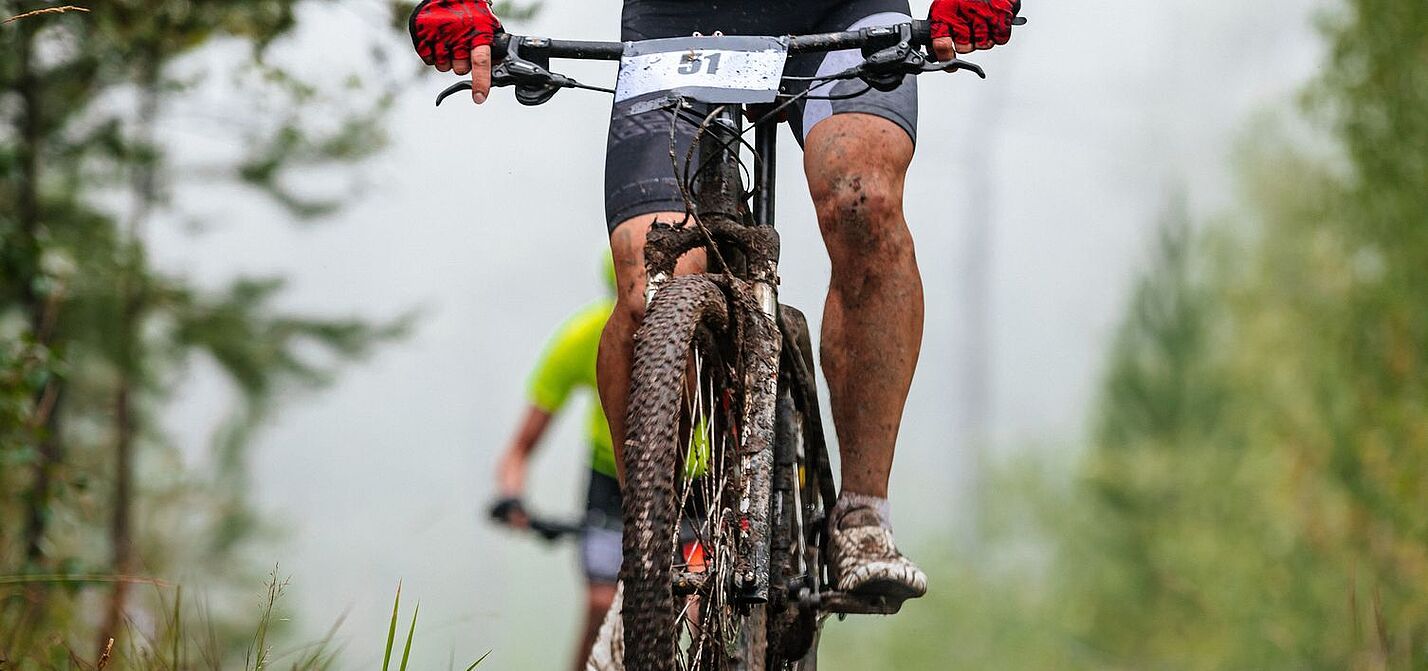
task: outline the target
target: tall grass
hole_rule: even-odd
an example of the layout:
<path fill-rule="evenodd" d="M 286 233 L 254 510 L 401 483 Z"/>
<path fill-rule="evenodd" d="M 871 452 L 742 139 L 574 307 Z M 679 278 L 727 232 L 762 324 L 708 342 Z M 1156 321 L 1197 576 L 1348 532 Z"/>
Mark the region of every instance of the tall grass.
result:
<path fill-rule="evenodd" d="M 340 668 L 341 647 L 335 641 L 346 615 L 339 618 L 322 639 L 282 650 L 273 644 L 287 619 L 281 616 L 279 606 L 290 583 L 275 570 L 268 577 L 256 617 L 239 655 L 224 644 L 206 604 L 186 598 L 183 588 L 155 580 L 106 576 L 0 576 L 0 587 L 24 588 L 39 583 L 64 585 L 74 588 L 85 584 L 114 582 L 121 579 L 152 586 L 158 591 L 149 611 L 129 613 L 118 636 L 99 643 L 95 651 L 87 655 L 68 631 L 35 631 L 27 625 L 26 609 L 35 605 L 14 594 L 0 593 L 5 598 L 0 613 L 0 671 L 38 671 L 42 669 L 67 668 L 88 671 L 222 671 L 241 667 L 245 671 L 323 671 Z M 383 671 L 390 671 L 397 643 L 396 635 L 401 612 L 401 586 L 399 582 L 393 602 L 391 618 L 383 649 Z M 420 603 L 411 614 L 396 667 L 397 671 L 410 669 Z M 466 667 L 466 671 L 474 670 L 490 655 L 489 651 Z M 74 617 L 77 629 L 85 614 L 76 612 Z"/>

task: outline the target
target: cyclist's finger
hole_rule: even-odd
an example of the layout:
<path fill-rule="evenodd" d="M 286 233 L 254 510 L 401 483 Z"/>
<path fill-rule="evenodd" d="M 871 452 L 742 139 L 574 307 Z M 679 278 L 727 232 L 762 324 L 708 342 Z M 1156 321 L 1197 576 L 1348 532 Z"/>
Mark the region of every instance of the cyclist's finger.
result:
<path fill-rule="evenodd" d="M 481 105 L 488 97 L 491 85 L 491 50 L 489 45 L 481 45 L 472 50 L 470 64 L 470 71 L 472 78 L 472 93 L 474 102 Z"/>
<path fill-rule="evenodd" d="M 952 37 L 941 37 L 933 40 L 933 45 L 934 55 L 939 62 L 944 62 L 952 60 L 955 56 Z"/>
<path fill-rule="evenodd" d="M 994 28 L 993 36 L 993 40 L 996 45 L 1005 45 L 1010 41 L 1012 29 L 1010 22 Z"/>
<path fill-rule="evenodd" d="M 972 24 L 975 18 L 966 12 L 959 10 L 959 20 L 953 23 L 951 27 L 951 37 L 954 43 L 955 51 L 962 54 L 972 53 Z"/>
<path fill-rule="evenodd" d="M 470 63 L 470 49 L 459 46 L 452 50 L 452 58 L 453 72 L 458 75 L 465 75 L 469 73 L 471 68 Z"/>
<path fill-rule="evenodd" d="M 450 51 L 444 44 L 438 43 L 434 49 L 434 64 L 437 70 L 444 72 L 451 71 L 451 64 Z"/>
<path fill-rule="evenodd" d="M 993 45 L 991 39 L 991 28 L 990 21 L 977 21 L 972 26 L 972 44 L 977 49 L 990 49 Z"/>

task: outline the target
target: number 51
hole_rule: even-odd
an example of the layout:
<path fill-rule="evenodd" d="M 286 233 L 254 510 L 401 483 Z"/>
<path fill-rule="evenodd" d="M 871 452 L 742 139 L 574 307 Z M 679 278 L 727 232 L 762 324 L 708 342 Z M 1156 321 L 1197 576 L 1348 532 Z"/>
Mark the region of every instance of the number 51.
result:
<path fill-rule="evenodd" d="M 705 58 L 701 52 L 692 51 L 683 55 L 677 72 L 682 75 L 691 75 L 700 72 L 705 61 L 708 63 L 707 74 L 712 75 L 717 73 L 722 53 L 717 52 L 710 54 Z"/>

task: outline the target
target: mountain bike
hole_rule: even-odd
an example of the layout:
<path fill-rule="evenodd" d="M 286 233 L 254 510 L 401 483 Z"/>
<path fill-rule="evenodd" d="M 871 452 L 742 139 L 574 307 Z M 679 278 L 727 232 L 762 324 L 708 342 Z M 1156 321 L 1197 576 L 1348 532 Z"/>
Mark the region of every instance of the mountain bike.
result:
<path fill-rule="evenodd" d="M 671 117 L 670 155 L 686 206 L 683 220 L 655 223 L 646 238 L 647 312 L 635 340 L 624 455 L 623 659 L 625 668 L 654 671 L 682 669 L 815 669 L 819 628 L 830 614 L 895 614 L 902 603 L 834 590 L 825 553 L 826 516 L 837 496 L 820 414 L 809 329 L 804 314 L 777 301 L 779 242 L 774 223 L 777 124 L 782 113 L 801 98 L 817 99 L 830 82 L 861 80 L 866 88 L 842 96 L 896 88 L 908 75 L 965 69 L 985 78 L 982 68 L 961 59 L 936 63 L 924 51 L 930 40 L 927 22 L 915 22 L 834 33 L 781 37 L 704 35 L 623 43 L 570 41 L 499 34 L 493 48 L 492 86 L 513 86 L 519 103 L 542 105 L 563 88 L 595 89 L 637 102 L 637 111 L 665 110 Z M 791 83 L 782 72 L 789 55 L 859 48 L 864 61 L 841 72 Z M 585 85 L 549 69 L 554 58 L 621 61 L 616 89 Z M 696 248 L 705 250 L 709 269 L 700 275 L 674 275 L 676 260 Z M 687 151 L 676 151 L 674 126 L 689 123 L 698 131 Z M 436 103 L 471 86 L 465 80 L 443 91 Z"/>

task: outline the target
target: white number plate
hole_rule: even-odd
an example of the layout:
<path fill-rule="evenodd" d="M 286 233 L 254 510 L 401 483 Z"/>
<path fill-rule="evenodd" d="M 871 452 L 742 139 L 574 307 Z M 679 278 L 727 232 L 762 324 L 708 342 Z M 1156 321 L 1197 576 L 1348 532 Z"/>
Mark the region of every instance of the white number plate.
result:
<path fill-rule="evenodd" d="M 617 80 L 616 101 L 622 101 L 651 93 L 668 92 L 705 103 L 766 103 L 775 101 L 787 56 L 787 42 L 782 39 L 767 37 L 688 37 L 631 42 L 626 44 Z"/>

